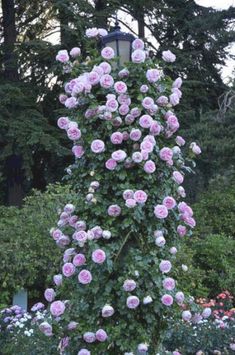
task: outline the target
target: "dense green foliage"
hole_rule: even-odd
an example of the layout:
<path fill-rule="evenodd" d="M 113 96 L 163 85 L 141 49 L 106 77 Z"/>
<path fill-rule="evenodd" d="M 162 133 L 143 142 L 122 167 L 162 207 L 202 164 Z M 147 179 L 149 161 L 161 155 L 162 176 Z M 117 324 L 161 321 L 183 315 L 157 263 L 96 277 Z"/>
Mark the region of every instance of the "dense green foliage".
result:
<path fill-rule="evenodd" d="M 49 186 L 46 192 L 42 193 L 38 191 L 34 191 L 25 201 L 23 207 L 19 209 L 15 207 L 1 207 L 0 234 L 1 245 L 0 250 L 0 267 L 1 271 L 0 280 L 0 304 L 10 304 L 13 294 L 18 290 L 25 287 L 29 292 L 29 298 L 41 296 L 47 281 L 49 281 L 55 270 L 56 263 L 58 263 L 60 251 L 54 247 L 54 242 L 49 235 L 49 231 L 51 227 L 56 221 L 59 210 L 65 202 L 70 200 L 72 202 L 76 199 L 76 195 L 70 191 L 69 186 L 54 185 L 56 186 Z"/>

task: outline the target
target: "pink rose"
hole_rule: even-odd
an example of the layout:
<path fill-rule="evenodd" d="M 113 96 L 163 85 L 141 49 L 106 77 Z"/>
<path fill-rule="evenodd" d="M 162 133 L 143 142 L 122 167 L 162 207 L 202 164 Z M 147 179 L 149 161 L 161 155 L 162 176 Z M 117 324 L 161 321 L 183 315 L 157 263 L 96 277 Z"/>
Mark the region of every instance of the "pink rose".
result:
<path fill-rule="evenodd" d="M 168 161 L 172 160 L 173 154 L 173 153 L 172 149 L 165 147 L 161 149 L 159 153 L 160 158 L 164 161 Z"/>
<path fill-rule="evenodd" d="M 116 160 L 112 159 L 108 159 L 110 160 L 106 161 L 105 165 L 108 170 L 114 170 L 116 168 L 117 164 Z"/>
<path fill-rule="evenodd" d="M 112 205 L 108 207 L 108 214 L 109 216 L 116 217 L 120 215 L 121 213 L 121 208 L 117 205 Z"/>
<path fill-rule="evenodd" d="M 51 336 L 53 335 L 52 331 L 52 327 L 49 323 L 45 321 L 46 322 L 41 323 L 39 326 L 40 331 L 46 336 Z"/>
<path fill-rule="evenodd" d="M 56 60 L 62 63 L 67 63 L 69 61 L 69 57 L 68 52 L 67 50 L 60 50 L 56 56 Z"/>
<path fill-rule="evenodd" d="M 97 37 L 98 35 L 98 30 L 95 26 L 94 28 L 90 28 L 85 31 L 86 36 L 89 38 Z"/>
<path fill-rule="evenodd" d="M 178 171 L 174 171 L 173 174 L 173 180 L 178 184 L 182 184 L 184 180 L 184 179 L 183 175 L 179 172 Z"/>
<path fill-rule="evenodd" d="M 98 249 L 94 251 L 93 250 L 92 257 L 93 262 L 98 263 L 96 264 L 100 264 L 104 263 L 105 259 L 106 261 L 106 255 L 104 251 L 100 249 Z"/>
<path fill-rule="evenodd" d="M 166 196 L 168 197 L 165 197 L 163 201 L 163 205 L 167 207 L 167 209 L 172 209 L 176 206 L 176 202 L 174 198 L 170 196 Z"/>
<path fill-rule="evenodd" d="M 133 190 L 132 190 L 128 189 L 130 190 L 125 190 L 123 193 L 123 198 L 126 200 L 132 198 L 133 198 L 134 194 Z"/>
<path fill-rule="evenodd" d="M 155 164 L 152 160 L 148 160 L 144 165 L 144 171 L 149 174 L 150 174 L 154 173 L 156 169 L 156 165 Z"/>
<path fill-rule="evenodd" d="M 74 145 L 72 149 L 72 151 L 76 158 L 81 158 L 84 154 L 85 152 L 83 146 L 79 145 Z"/>
<path fill-rule="evenodd" d="M 185 299 L 184 293 L 180 291 L 178 291 L 175 296 L 176 301 L 180 306 L 184 301 L 184 297 Z"/>
<path fill-rule="evenodd" d="M 159 135 L 161 131 L 161 129 L 162 129 L 160 124 L 156 121 L 153 120 L 150 127 L 150 133 L 154 135 L 155 137 L 155 135 Z"/>
<path fill-rule="evenodd" d="M 145 151 L 149 153 L 151 153 L 152 152 L 154 148 L 154 144 L 150 141 L 148 140 L 144 140 L 141 144 L 140 146 L 141 150 L 141 151 Z"/>
<path fill-rule="evenodd" d="M 166 294 L 162 296 L 161 301 L 163 304 L 163 305 L 167 306 L 171 306 L 173 303 L 173 297 L 171 295 L 167 294 Z"/>
<path fill-rule="evenodd" d="M 147 85 L 141 85 L 140 90 L 140 92 L 145 93 L 147 93 L 149 89 Z"/>
<path fill-rule="evenodd" d="M 148 197 L 146 193 L 145 192 L 141 190 L 137 190 L 134 194 L 134 198 L 137 203 L 141 203 L 142 204 L 146 202 Z"/>
<path fill-rule="evenodd" d="M 91 71 L 88 76 L 89 83 L 93 86 L 99 83 L 100 79 L 100 78 L 99 74 L 95 71 Z"/>
<path fill-rule="evenodd" d="M 115 144 L 121 144 L 123 140 L 123 134 L 120 132 L 114 132 L 111 136 L 110 138 L 112 143 Z"/>
<path fill-rule="evenodd" d="M 66 108 L 71 109 L 76 107 L 78 103 L 77 99 L 74 97 L 69 97 L 71 98 L 67 98 L 64 104 Z"/>
<path fill-rule="evenodd" d="M 55 301 L 51 303 L 50 307 L 50 311 L 53 316 L 58 317 L 63 314 L 65 310 L 65 306 L 63 302 L 61 301 Z"/>
<path fill-rule="evenodd" d="M 177 136 L 175 140 L 178 145 L 181 146 L 185 145 L 185 141 L 181 136 Z"/>
<path fill-rule="evenodd" d="M 146 54 L 143 50 L 139 49 L 135 49 L 137 50 L 134 50 L 131 56 L 132 62 L 137 63 L 142 63 L 144 62 L 146 58 Z"/>
<path fill-rule="evenodd" d="M 168 215 L 168 210 L 166 206 L 162 205 L 156 205 L 154 209 L 154 213 L 157 218 L 162 219 L 166 218 Z"/>
<path fill-rule="evenodd" d="M 129 292 L 133 291 L 136 287 L 136 283 L 135 281 L 130 279 L 131 280 L 127 279 L 129 280 L 125 280 L 123 285 L 123 289 L 128 292 Z"/>
<path fill-rule="evenodd" d="M 135 50 L 139 49 L 142 50 L 144 49 L 144 42 L 140 39 L 139 38 L 135 39 L 132 43 L 132 48 Z"/>
<path fill-rule="evenodd" d="M 111 112 L 113 112 L 117 111 L 118 107 L 118 103 L 117 100 L 113 99 L 109 99 L 108 101 L 107 99 L 106 106 L 107 110 Z"/>
<path fill-rule="evenodd" d="M 148 346 L 145 344 L 139 344 L 138 347 L 138 352 L 146 354 L 146 353 L 148 350 Z"/>
<path fill-rule="evenodd" d="M 54 290 L 55 289 L 49 288 L 47 288 L 44 293 L 44 295 L 45 299 L 49 302 L 52 302 L 55 298 L 56 294 Z"/>
<path fill-rule="evenodd" d="M 53 280 L 56 286 L 60 286 L 62 283 L 62 274 L 57 274 L 59 275 L 54 275 L 53 278 Z"/>
<path fill-rule="evenodd" d="M 156 103 L 160 106 L 166 106 L 168 103 L 168 98 L 165 96 L 161 96 L 157 99 Z"/>
<path fill-rule="evenodd" d="M 78 353 L 77 355 L 91 355 L 91 352 L 89 350 L 85 349 L 81 349 Z"/>
<path fill-rule="evenodd" d="M 108 74 L 103 74 L 105 75 L 102 75 L 100 79 L 100 83 L 101 87 L 102 87 L 106 89 L 111 88 L 113 86 L 114 82 L 114 80 L 112 76 Z"/>
<path fill-rule="evenodd" d="M 132 129 L 130 133 L 130 139 L 134 141 L 137 141 L 141 138 L 142 134 L 140 130 L 138 129 Z"/>
<path fill-rule="evenodd" d="M 170 261 L 168 260 L 162 260 L 159 265 L 159 268 L 162 273 L 166 273 L 170 272 L 170 271 L 172 267 L 172 265 Z"/>
<path fill-rule="evenodd" d="M 172 93 L 169 97 L 171 105 L 174 106 L 178 105 L 180 100 L 178 94 L 176 93 Z"/>
<path fill-rule="evenodd" d="M 162 58 L 164 61 L 172 63 L 173 62 L 176 60 L 176 56 L 169 50 L 167 51 L 163 51 L 162 54 Z"/>
<path fill-rule="evenodd" d="M 191 148 L 193 153 L 196 155 L 202 154 L 201 153 L 201 148 L 194 142 L 190 144 L 190 148 Z"/>
<path fill-rule="evenodd" d="M 92 279 L 92 275 L 91 274 L 88 270 L 84 269 L 83 270 L 82 269 L 78 275 L 78 279 L 79 283 L 80 283 L 85 285 L 91 283 Z"/>
<path fill-rule="evenodd" d="M 159 80 L 160 76 L 160 74 L 159 70 L 155 69 L 148 69 L 146 73 L 146 77 L 149 82 L 154 83 Z"/>
<path fill-rule="evenodd" d="M 164 289 L 169 290 L 167 291 L 172 291 L 175 287 L 175 280 L 172 278 L 168 277 L 163 280 L 163 285 Z"/>
<path fill-rule="evenodd" d="M 70 55 L 74 58 L 75 58 L 81 55 L 81 49 L 78 47 L 73 47 L 70 52 Z"/>
<path fill-rule="evenodd" d="M 75 272 L 75 270 L 76 270 L 74 265 L 71 263 L 65 263 L 62 268 L 63 275 L 67 277 L 68 277 L 72 276 Z"/>
<path fill-rule="evenodd" d="M 121 104 L 125 104 L 129 106 L 131 103 L 131 101 L 130 97 L 126 94 L 120 94 L 118 97 L 118 102 Z"/>
<path fill-rule="evenodd" d="M 68 97 L 67 95 L 61 94 L 59 96 L 59 100 L 61 104 L 64 104 L 65 102 Z"/>
<path fill-rule="evenodd" d="M 102 49 L 101 54 L 101 55 L 104 59 L 109 60 L 113 58 L 114 58 L 115 54 L 113 49 L 110 47 L 106 47 Z"/>
<path fill-rule="evenodd" d="M 190 321 L 190 320 L 192 317 L 192 315 L 190 311 L 186 310 L 182 312 L 182 319 L 186 321 Z"/>
<path fill-rule="evenodd" d="M 126 303 L 128 308 L 130 309 L 134 309 L 138 307 L 140 302 L 138 297 L 136 296 L 129 296 L 127 299 Z"/>
<path fill-rule="evenodd" d="M 129 208 L 134 208 L 135 207 L 137 203 L 135 199 L 131 198 L 127 199 L 126 198 L 125 205 Z"/>
<path fill-rule="evenodd" d="M 119 108 L 119 113 L 122 115 L 126 115 L 129 111 L 130 109 L 128 105 L 126 104 L 122 104 Z"/>
<path fill-rule="evenodd" d="M 135 163 L 139 163 L 143 160 L 143 156 L 142 152 L 134 152 L 132 155 L 132 159 Z"/>
<path fill-rule="evenodd" d="M 173 82 L 172 87 L 175 88 L 180 88 L 182 85 L 182 79 L 179 77 Z"/>
<path fill-rule="evenodd" d="M 129 76 L 129 72 L 128 69 L 124 68 L 125 69 L 120 70 L 118 74 L 119 77 L 121 78 L 125 78 Z"/>
<path fill-rule="evenodd" d="M 106 318 L 112 316 L 114 314 L 114 310 L 112 306 L 108 305 L 105 305 L 102 309 L 102 317 Z"/>
<path fill-rule="evenodd" d="M 72 92 L 72 96 L 76 96 L 78 95 L 84 91 L 85 87 L 84 83 L 80 82 L 77 82 L 73 87 Z"/>
<path fill-rule="evenodd" d="M 86 232 L 82 230 L 80 231 L 76 231 L 73 235 L 73 239 L 79 242 L 79 245 L 80 243 L 82 247 L 83 246 L 85 242 L 86 242 L 88 237 Z"/>
<path fill-rule="evenodd" d="M 67 135 L 69 139 L 74 140 L 79 140 L 81 136 L 81 131 L 76 127 L 72 127 L 67 130 Z"/>
<path fill-rule="evenodd" d="M 106 332 L 102 329 L 99 329 L 96 333 L 96 340 L 101 341 L 99 342 L 103 342 L 106 341 L 108 337 Z"/>
<path fill-rule="evenodd" d="M 96 338 L 95 333 L 91 332 L 88 332 L 84 333 L 83 337 L 84 341 L 88 343 L 92 343 L 95 342 Z"/>
<path fill-rule="evenodd" d="M 208 307 L 204 308 L 204 309 L 202 313 L 202 317 L 205 318 L 205 319 L 210 317 L 212 313 L 212 312 L 211 308 Z"/>
<path fill-rule="evenodd" d="M 177 228 L 177 232 L 181 238 L 182 237 L 185 236 L 187 232 L 187 228 L 185 226 L 181 225 L 180 224 Z"/>
<path fill-rule="evenodd" d="M 121 150 L 118 150 L 112 153 L 112 159 L 113 159 L 118 162 L 120 162 L 124 160 L 125 160 L 125 159 L 127 155 L 125 151 Z"/>
<path fill-rule="evenodd" d="M 151 109 L 151 108 L 154 104 L 154 100 L 150 97 L 145 97 L 142 101 L 142 106 L 146 109 Z"/>
<path fill-rule="evenodd" d="M 163 247 L 166 243 L 166 241 L 164 237 L 162 236 L 158 236 L 155 240 L 155 244 L 159 247 Z"/>
<path fill-rule="evenodd" d="M 125 119 L 125 123 L 129 125 L 130 124 L 132 124 L 135 120 L 134 116 L 130 115 L 132 114 L 127 114 L 129 115 L 126 115 Z"/>
<path fill-rule="evenodd" d="M 68 127 L 68 125 L 70 121 L 68 117 L 60 117 L 57 122 L 58 127 L 61 129 L 67 129 Z"/>
<path fill-rule="evenodd" d="M 144 115 L 140 117 L 139 122 L 140 126 L 143 128 L 150 128 L 153 121 L 152 117 L 148 115 Z"/>
<path fill-rule="evenodd" d="M 76 254 L 73 259 L 73 263 L 74 265 L 79 267 L 80 266 L 84 265 L 86 262 L 86 258 L 84 254 L 79 254 L 81 253 L 77 254 Z"/>
<path fill-rule="evenodd" d="M 103 141 L 98 139 L 96 140 L 94 140 L 91 144 L 91 148 L 92 152 L 96 153 L 97 154 L 104 152 L 105 148 L 105 145 Z"/>
<path fill-rule="evenodd" d="M 110 64 L 106 62 L 101 62 L 103 63 L 100 63 L 99 67 L 101 67 L 105 75 L 106 74 L 110 74 L 111 70 L 112 69 Z"/>
<path fill-rule="evenodd" d="M 127 89 L 127 85 L 123 82 L 121 81 L 119 81 L 115 83 L 114 86 L 115 91 L 119 94 L 123 94 L 126 93 Z"/>
<path fill-rule="evenodd" d="M 59 229 L 53 229 L 51 232 L 51 234 L 54 240 L 58 240 L 63 234 L 61 230 Z"/>
<path fill-rule="evenodd" d="M 167 118 L 167 120 L 168 129 L 169 129 L 174 132 L 176 132 L 180 126 L 178 120 L 176 116 L 173 115 Z"/>
<path fill-rule="evenodd" d="M 131 109 L 131 115 L 135 118 L 139 117 L 141 114 L 141 110 L 137 107 L 135 107 Z"/>
<path fill-rule="evenodd" d="M 177 251 L 177 248 L 176 247 L 172 247 L 170 248 L 170 252 L 172 255 L 176 255 Z"/>

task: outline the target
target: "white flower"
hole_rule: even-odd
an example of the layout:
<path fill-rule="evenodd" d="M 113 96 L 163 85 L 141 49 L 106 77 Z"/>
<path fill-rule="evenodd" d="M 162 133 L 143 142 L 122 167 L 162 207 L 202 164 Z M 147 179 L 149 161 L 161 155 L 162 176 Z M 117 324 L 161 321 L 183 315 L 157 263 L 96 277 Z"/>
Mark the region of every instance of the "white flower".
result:
<path fill-rule="evenodd" d="M 151 296 L 146 296 L 145 298 L 144 296 L 143 303 L 145 305 L 146 305 L 152 302 L 153 301 Z"/>
<path fill-rule="evenodd" d="M 183 264 L 182 263 L 182 267 L 181 265 L 183 271 L 186 271 L 184 272 L 188 271 L 188 266 Z"/>

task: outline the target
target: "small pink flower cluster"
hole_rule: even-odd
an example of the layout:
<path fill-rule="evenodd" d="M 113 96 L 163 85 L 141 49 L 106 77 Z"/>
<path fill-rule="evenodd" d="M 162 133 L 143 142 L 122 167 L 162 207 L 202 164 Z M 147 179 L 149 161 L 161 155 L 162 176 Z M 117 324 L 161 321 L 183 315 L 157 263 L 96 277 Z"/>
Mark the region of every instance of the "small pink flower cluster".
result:
<path fill-rule="evenodd" d="M 180 219 L 184 221 L 184 223 L 193 228 L 195 227 L 196 223 L 195 219 L 193 217 L 193 211 L 191 207 L 186 204 L 188 203 L 182 202 L 178 204 L 178 208 L 180 215 Z"/>
<path fill-rule="evenodd" d="M 90 343 L 94 343 L 96 341 L 103 342 L 107 340 L 108 339 L 108 335 L 107 334 L 103 329 L 100 329 L 96 331 L 96 333 L 91 332 L 87 332 L 83 334 L 83 338 L 85 342 Z"/>
<path fill-rule="evenodd" d="M 140 39 L 135 39 L 132 43 L 133 52 L 132 53 L 131 58 L 133 63 L 137 63 L 136 64 L 145 62 L 146 56 L 146 52 L 144 50 L 144 42 Z"/>
<path fill-rule="evenodd" d="M 106 30 L 102 28 L 98 28 L 94 27 L 95 28 L 91 28 L 87 29 L 85 33 L 88 38 L 96 38 L 106 36 L 108 34 L 107 30 Z"/>
<path fill-rule="evenodd" d="M 133 190 L 125 190 L 123 193 L 123 197 L 125 201 L 125 205 L 129 208 L 131 208 L 135 207 L 137 203 L 139 204 L 143 204 L 147 201 L 148 195 L 142 190 L 138 190 L 134 192 Z"/>

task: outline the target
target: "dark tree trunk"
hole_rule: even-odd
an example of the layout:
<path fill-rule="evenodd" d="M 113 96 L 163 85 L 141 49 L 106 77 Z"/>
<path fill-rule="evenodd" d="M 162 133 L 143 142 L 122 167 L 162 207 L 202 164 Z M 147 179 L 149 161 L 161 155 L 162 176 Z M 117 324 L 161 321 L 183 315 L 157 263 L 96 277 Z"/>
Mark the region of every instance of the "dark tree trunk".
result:
<path fill-rule="evenodd" d="M 19 77 L 18 76 L 17 64 L 17 60 L 14 52 L 16 40 L 16 34 L 15 15 L 14 0 L 2 0 L 3 23 L 4 46 L 4 59 L 3 57 L 4 65 L 4 75 L 7 80 L 14 81 L 18 81 Z"/>
<path fill-rule="evenodd" d="M 144 14 L 139 14 L 137 18 L 138 24 L 138 32 L 139 38 L 142 38 L 142 40 L 145 36 L 145 29 Z"/>
<path fill-rule="evenodd" d="M 66 49 L 69 44 L 68 33 L 68 24 L 69 26 L 68 16 L 64 13 L 63 9 L 60 8 L 59 10 L 60 28 L 60 33 L 61 45 L 65 47 Z"/>
<path fill-rule="evenodd" d="M 94 19 L 97 27 L 104 28 L 106 28 L 107 24 L 107 1 L 105 0 L 95 0 L 95 17 Z"/>

